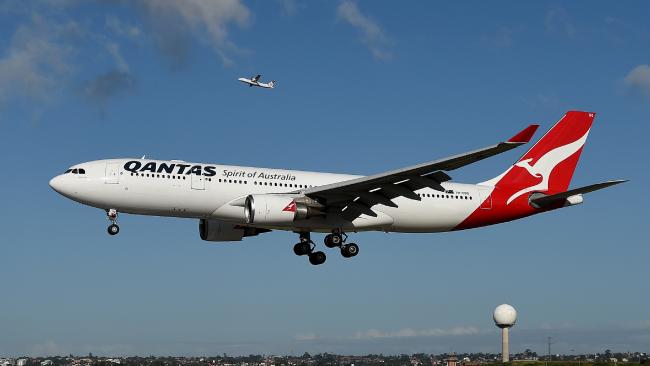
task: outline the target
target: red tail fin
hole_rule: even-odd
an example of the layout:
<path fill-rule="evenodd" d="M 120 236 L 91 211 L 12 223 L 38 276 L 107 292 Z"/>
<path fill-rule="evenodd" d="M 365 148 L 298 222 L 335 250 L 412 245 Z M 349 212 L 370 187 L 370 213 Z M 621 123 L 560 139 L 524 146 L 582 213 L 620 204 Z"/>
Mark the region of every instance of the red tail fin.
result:
<path fill-rule="evenodd" d="M 526 153 L 511 167 L 501 175 L 487 182 L 481 183 L 487 185 L 493 185 L 500 189 L 511 192 L 507 198 L 506 205 L 523 196 L 527 198 L 529 192 L 541 192 L 554 193 L 566 191 L 568 187 L 595 116 L 593 112 L 569 111 Z"/>

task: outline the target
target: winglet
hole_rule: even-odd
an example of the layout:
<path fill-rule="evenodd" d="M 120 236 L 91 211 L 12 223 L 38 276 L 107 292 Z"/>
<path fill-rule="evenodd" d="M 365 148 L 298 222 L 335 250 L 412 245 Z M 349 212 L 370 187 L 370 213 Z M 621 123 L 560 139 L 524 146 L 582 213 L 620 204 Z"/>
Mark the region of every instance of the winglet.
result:
<path fill-rule="evenodd" d="M 539 126 L 534 124 L 530 125 L 508 140 L 506 141 L 509 143 L 521 143 L 523 144 L 528 143 L 536 131 Z"/>

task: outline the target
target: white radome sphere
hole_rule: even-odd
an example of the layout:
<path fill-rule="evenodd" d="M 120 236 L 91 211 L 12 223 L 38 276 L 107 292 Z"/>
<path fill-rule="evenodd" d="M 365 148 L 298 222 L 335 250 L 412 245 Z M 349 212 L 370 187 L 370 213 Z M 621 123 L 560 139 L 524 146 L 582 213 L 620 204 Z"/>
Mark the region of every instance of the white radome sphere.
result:
<path fill-rule="evenodd" d="M 493 318 L 496 325 L 501 328 L 505 328 L 512 327 L 516 323 L 517 317 L 517 313 L 515 309 L 511 305 L 503 304 L 496 307 L 493 314 Z"/>

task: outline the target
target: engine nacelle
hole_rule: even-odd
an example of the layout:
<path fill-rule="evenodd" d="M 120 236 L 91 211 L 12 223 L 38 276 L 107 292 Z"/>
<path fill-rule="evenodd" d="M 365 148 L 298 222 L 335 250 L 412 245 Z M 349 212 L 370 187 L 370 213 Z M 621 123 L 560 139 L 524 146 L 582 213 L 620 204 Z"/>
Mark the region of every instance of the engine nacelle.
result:
<path fill-rule="evenodd" d="M 289 224 L 297 220 L 307 219 L 313 215 L 313 209 L 301 202 L 296 202 L 294 197 L 286 195 L 279 195 L 264 194 L 260 195 L 250 195 L 246 198 L 245 207 L 245 216 L 247 224 L 256 225 L 284 225 Z"/>
<path fill-rule="evenodd" d="M 201 219 L 199 223 L 199 231 L 201 239 L 207 241 L 219 242 L 234 241 L 241 241 L 243 237 L 258 235 L 260 233 L 267 232 L 271 230 L 249 227 L 245 227 L 219 220 L 213 219 Z"/>

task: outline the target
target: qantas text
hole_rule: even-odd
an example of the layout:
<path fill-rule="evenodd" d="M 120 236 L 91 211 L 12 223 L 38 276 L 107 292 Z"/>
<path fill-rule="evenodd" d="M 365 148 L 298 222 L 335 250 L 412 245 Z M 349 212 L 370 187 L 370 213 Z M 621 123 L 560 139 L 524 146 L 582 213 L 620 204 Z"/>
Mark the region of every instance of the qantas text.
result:
<path fill-rule="evenodd" d="M 202 175 L 208 177 L 217 176 L 217 169 L 215 166 L 201 165 L 193 165 L 181 163 L 168 163 L 148 162 L 144 163 L 140 161 L 133 160 L 124 164 L 124 170 L 134 173 L 146 172 L 169 174 Z M 246 178 L 291 181 L 295 181 L 296 177 L 291 174 L 283 174 L 253 171 L 245 171 L 241 170 L 237 171 L 225 169 L 221 172 L 221 176 L 228 178 Z"/>
<path fill-rule="evenodd" d="M 133 173 L 142 172 L 177 174 L 182 174 L 191 175 L 189 174 L 202 175 L 207 177 L 216 176 L 216 166 L 193 165 L 180 163 L 162 163 L 150 162 L 143 164 L 139 161 L 130 161 L 124 164 L 124 169 Z"/>

